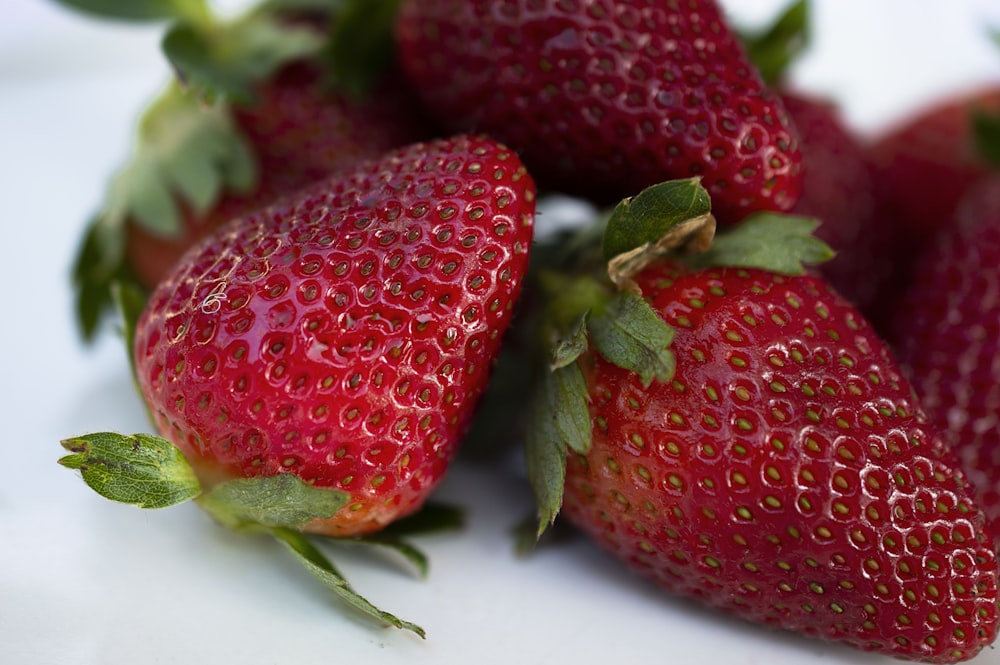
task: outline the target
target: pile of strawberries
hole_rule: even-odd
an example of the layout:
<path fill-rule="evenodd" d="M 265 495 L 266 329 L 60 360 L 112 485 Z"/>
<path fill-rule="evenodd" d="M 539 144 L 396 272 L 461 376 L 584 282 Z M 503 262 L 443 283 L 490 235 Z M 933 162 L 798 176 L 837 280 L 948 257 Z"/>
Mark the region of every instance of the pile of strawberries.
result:
<path fill-rule="evenodd" d="M 1000 527 L 1000 180 L 989 164 L 1000 155 L 1000 94 L 991 90 L 926 113 L 871 146 L 855 137 L 831 104 L 795 92 L 749 55 L 768 50 L 733 31 L 714 0 L 403 0 L 347 3 L 337 12 L 272 1 L 237 22 L 234 34 L 254 35 L 264 70 L 218 62 L 216 46 L 177 15 L 163 45 L 179 79 L 144 120 L 139 156 L 120 176 L 82 244 L 75 273 L 84 332 L 92 336 L 110 302 L 120 302 L 139 389 L 159 436 L 92 434 L 66 440 L 63 461 L 105 497 L 147 507 L 195 499 L 223 525 L 277 536 L 321 581 L 375 619 L 423 633 L 359 597 L 305 534 L 373 539 L 421 560 L 392 530 L 422 508 L 455 457 L 479 409 L 499 400 L 524 431 L 525 461 L 539 507 L 539 535 L 559 516 L 665 589 L 756 622 L 908 659 L 944 663 L 970 659 L 997 637 Z M 580 197 L 608 210 L 593 226 L 534 240 L 535 199 L 555 192 Z M 513 391 L 487 394 L 501 352 L 521 369 Z"/>

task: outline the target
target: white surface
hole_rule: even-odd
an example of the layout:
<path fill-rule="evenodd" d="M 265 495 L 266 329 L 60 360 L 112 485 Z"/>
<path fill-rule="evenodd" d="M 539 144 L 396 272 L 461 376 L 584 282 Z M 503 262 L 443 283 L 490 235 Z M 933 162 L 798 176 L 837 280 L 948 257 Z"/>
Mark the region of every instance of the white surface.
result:
<path fill-rule="evenodd" d="M 4 465 L 0 490 L 0 662 L 13 665 L 114 665 L 231 662 L 247 665 L 333 663 L 600 663 L 642 658 L 705 665 L 890 663 L 894 661 L 755 627 L 713 614 L 655 591 L 583 541 L 545 550 L 527 561 L 514 558 L 508 529 L 531 509 L 527 490 L 517 476 L 503 470 L 456 468 L 440 497 L 467 505 L 469 526 L 463 533 L 418 539 L 433 561 L 430 579 L 418 582 L 393 562 L 368 564 L 355 551 L 333 552 L 346 574 L 371 600 L 428 629 L 426 643 L 404 632 L 375 629 L 342 613 L 336 603 L 276 546 L 223 532 L 191 505 L 149 513 L 101 500 L 73 473 L 57 466 L 60 438 L 99 429 L 144 430 L 145 424 L 119 343 L 109 335 L 91 350 L 79 345 L 72 322 L 68 270 L 82 224 L 98 205 L 108 176 L 125 158 L 136 113 L 162 83 L 164 68 L 157 51 L 158 29 L 94 23 L 39 0 L 19 0 L 5 8 L 0 31 L 0 194 L 6 238 L 0 276 L 6 306 L 0 336 L 4 355 L 0 413 L 6 425 L 0 444 Z M 804 88 L 837 96 L 856 125 L 872 131 L 930 95 L 1000 78 L 1000 52 L 985 39 L 984 23 L 1000 26 L 1000 4 L 992 0 L 817 0 L 819 33 L 815 49 L 795 71 Z M 728 1 L 741 19 L 760 20 L 782 1 Z M 988 650 L 975 660 L 976 665 L 1000 664 L 1000 652 Z"/>

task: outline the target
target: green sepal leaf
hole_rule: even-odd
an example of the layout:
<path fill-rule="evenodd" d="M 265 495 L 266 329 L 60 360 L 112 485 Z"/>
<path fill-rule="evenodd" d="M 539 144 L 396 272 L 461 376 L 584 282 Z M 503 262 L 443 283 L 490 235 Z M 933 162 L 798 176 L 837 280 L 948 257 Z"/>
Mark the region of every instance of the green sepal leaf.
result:
<path fill-rule="evenodd" d="M 123 435 L 106 431 L 63 440 L 61 445 L 70 453 L 57 461 L 66 468 L 80 470 L 84 480 L 95 492 L 108 499 L 145 508 L 162 508 L 178 504 L 197 497 L 201 492 L 201 486 L 192 468 L 179 449 L 163 438 L 147 434 Z"/>
<path fill-rule="evenodd" d="M 393 28 L 401 0 L 345 0 L 337 14 L 324 56 L 330 65 L 330 79 L 335 89 L 357 97 L 364 96 L 381 77 L 394 61 L 395 51 Z"/>
<path fill-rule="evenodd" d="M 972 112 L 972 130 L 974 144 L 979 155 L 996 168 L 1000 168 L 1000 113 L 990 113 L 977 109 Z"/>
<path fill-rule="evenodd" d="M 743 39 L 750 59 L 756 66 L 765 82 L 771 85 L 779 83 L 788 68 L 808 46 L 811 40 L 810 31 L 810 17 L 811 11 L 807 0 L 794 0 L 770 27 L 759 33 L 752 35 L 744 35 Z"/>
<path fill-rule="evenodd" d="M 429 563 L 425 554 L 410 543 L 404 540 L 384 535 L 379 532 L 371 535 L 359 537 L 353 540 L 361 544 L 385 548 L 393 551 L 403 557 L 414 567 L 421 578 L 426 578 L 429 570 Z"/>
<path fill-rule="evenodd" d="M 675 332 L 652 308 L 642 297 L 630 292 L 619 292 L 604 309 L 592 315 L 589 322 L 590 338 L 597 351 L 608 361 L 620 367 L 637 373 L 645 386 L 650 385 L 654 379 L 662 382 L 671 380 L 675 367 L 675 358 L 670 348 Z"/>
<path fill-rule="evenodd" d="M 286 528 L 275 528 L 270 531 L 278 541 L 284 544 L 305 568 L 343 601 L 377 623 L 411 631 L 423 638 L 427 636 L 420 626 L 400 619 L 393 615 L 378 608 L 369 601 L 357 593 L 343 576 L 322 552 L 303 534 Z"/>
<path fill-rule="evenodd" d="M 552 352 L 551 369 L 556 370 L 567 366 L 576 361 L 588 349 L 587 326 L 589 310 L 580 315 L 569 334 L 557 341 Z"/>
<path fill-rule="evenodd" d="M 162 49 L 185 86 L 195 91 L 196 95 L 209 101 L 228 100 L 246 103 L 255 100 L 255 85 L 270 76 L 282 66 L 294 60 L 314 55 L 321 51 L 327 40 L 313 28 L 290 24 L 266 13 L 252 13 L 236 21 L 218 26 L 209 32 L 191 24 L 178 24 L 171 27 L 163 38 Z"/>
<path fill-rule="evenodd" d="M 106 19 L 137 21 L 154 21 L 172 19 L 186 19 L 207 14 L 207 9 L 204 0 L 55 0 L 60 4 L 71 9 Z"/>
<path fill-rule="evenodd" d="M 424 504 L 417 512 L 395 520 L 377 533 L 395 539 L 417 535 L 423 535 L 459 529 L 463 527 L 465 522 L 464 511 L 458 507 L 430 501 Z"/>
<path fill-rule="evenodd" d="M 77 326 L 85 342 L 92 342 L 104 314 L 114 305 L 112 283 L 130 280 L 129 272 L 123 261 L 124 250 L 122 234 L 115 232 L 109 233 L 108 225 L 101 216 L 88 222 L 80 243 L 72 269 L 72 283 L 75 293 L 75 306 Z"/>
<path fill-rule="evenodd" d="M 804 274 L 806 264 L 816 264 L 831 259 L 834 255 L 833 250 L 825 243 L 812 235 L 820 223 L 814 218 L 763 212 L 752 215 L 739 224 L 718 235 L 709 250 L 690 259 L 689 263 L 695 267 L 726 266 L 764 269 L 773 272 L 791 275 Z"/>
<path fill-rule="evenodd" d="M 267 477 L 239 478 L 227 481 L 214 487 L 199 498 L 198 503 L 217 520 L 224 525 L 235 530 L 254 530 L 260 527 L 271 528 L 296 528 L 304 526 L 314 519 L 323 519 L 331 517 L 349 501 L 350 495 L 345 492 L 310 485 L 294 474 L 286 473 Z"/>
<path fill-rule="evenodd" d="M 177 197 L 191 206 L 196 214 L 202 214 L 215 205 L 224 192 L 249 193 L 257 183 L 257 167 L 254 152 L 236 126 L 226 106 L 205 104 L 194 95 L 172 84 L 144 114 L 140 124 L 135 153 L 128 165 L 113 178 L 105 203 L 103 214 L 112 231 L 122 235 L 125 221 L 131 219 L 153 233 L 165 236 L 176 235 L 182 228 L 180 208 Z"/>
<path fill-rule="evenodd" d="M 148 295 L 138 284 L 125 280 L 116 280 L 110 286 L 114 300 L 121 318 L 123 340 L 132 376 L 136 377 L 135 357 L 133 352 L 137 323 L 145 307 Z"/>
<path fill-rule="evenodd" d="M 539 520 L 537 533 L 539 537 L 554 521 L 562 505 L 567 450 L 573 450 L 584 455 L 589 451 L 592 437 L 592 427 L 587 400 L 586 380 L 578 363 L 573 363 L 545 373 L 532 408 L 531 425 L 527 434 L 525 448 L 527 473 L 536 499 Z"/>
<path fill-rule="evenodd" d="M 614 209 L 607 223 L 603 238 L 603 251 L 605 259 L 609 261 L 619 256 L 646 246 L 660 243 L 685 223 L 708 215 L 711 211 L 711 198 L 697 177 L 681 180 L 671 180 L 648 187 L 635 196 L 624 199 Z"/>

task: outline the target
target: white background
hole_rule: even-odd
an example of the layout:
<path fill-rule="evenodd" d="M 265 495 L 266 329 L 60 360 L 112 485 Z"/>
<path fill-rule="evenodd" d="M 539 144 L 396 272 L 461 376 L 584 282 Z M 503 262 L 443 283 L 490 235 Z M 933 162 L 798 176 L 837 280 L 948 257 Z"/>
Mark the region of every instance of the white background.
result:
<path fill-rule="evenodd" d="M 466 504 L 469 527 L 461 533 L 419 539 L 433 561 L 430 579 L 419 582 L 393 560 L 366 562 L 356 550 L 333 553 L 347 575 L 371 600 L 428 629 L 427 642 L 402 632 L 376 629 L 341 612 L 335 602 L 274 545 L 223 532 L 191 505 L 149 513 L 101 500 L 73 473 L 57 466 L 60 438 L 95 430 L 144 431 L 146 427 L 119 342 L 108 334 L 92 349 L 80 345 L 72 321 L 68 270 L 83 223 L 100 203 L 107 178 L 126 156 L 136 115 L 164 81 L 165 69 L 156 47 L 160 28 L 97 23 L 40 0 L 6 0 L 0 30 L 0 214 L 4 226 L 0 280 L 4 309 L 0 329 L 0 414 L 5 425 L 0 446 L 0 662 L 15 665 L 233 662 L 248 665 L 286 663 L 499 663 L 540 664 L 616 662 L 630 658 L 705 665 L 889 663 L 893 661 L 752 626 L 714 614 L 657 592 L 583 541 L 546 549 L 526 561 L 515 558 L 507 529 L 530 511 L 530 498 L 521 478 L 511 471 L 461 467 L 450 474 L 440 498 Z M 1000 3 L 995 0 L 815 0 L 817 33 L 814 48 L 794 70 L 800 87 L 838 99 L 852 124 L 869 135 L 909 112 L 916 104 L 987 81 L 1000 82 L 1000 49 L 986 39 L 986 25 L 1000 26 Z M 763 21 L 784 2 L 732 0 L 724 3 L 741 23 Z M 1000 653 L 990 649 L 974 662 L 1000 664 Z M 230 10 L 246 3 L 231 0 L 219 5 Z"/>

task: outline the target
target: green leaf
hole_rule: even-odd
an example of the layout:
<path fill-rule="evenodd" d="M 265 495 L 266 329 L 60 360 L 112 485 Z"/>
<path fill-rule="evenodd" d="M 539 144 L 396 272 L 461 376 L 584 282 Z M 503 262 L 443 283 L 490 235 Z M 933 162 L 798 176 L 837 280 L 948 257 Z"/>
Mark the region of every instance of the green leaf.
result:
<path fill-rule="evenodd" d="M 974 144 L 978 153 L 988 162 L 995 167 L 1000 168 L 1000 113 L 990 113 L 977 109 L 972 112 L 972 128 Z"/>
<path fill-rule="evenodd" d="M 183 226 L 177 196 L 200 214 L 208 210 L 228 191 L 237 194 L 249 193 L 256 184 L 257 172 L 253 151 L 232 120 L 228 108 L 223 105 L 207 105 L 192 94 L 173 84 L 150 106 L 141 119 L 135 152 L 129 163 L 114 178 L 109 188 L 102 215 L 112 234 L 123 239 L 126 220 L 131 219 L 153 233 L 165 236 L 177 235 Z"/>
<path fill-rule="evenodd" d="M 670 348 L 675 332 L 651 307 L 642 297 L 630 292 L 621 292 L 612 299 L 602 311 L 594 313 L 589 322 L 590 337 L 597 351 L 608 361 L 620 367 L 636 372 L 646 387 L 654 380 L 668 381 L 672 378 L 675 367 L 675 358 Z"/>
<path fill-rule="evenodd" d="M 790 64 L 794 62 L 810 43 L 810 8 L 807 0 L 794 0 L 769 28 L 755 35 L 744 35 L 744 40 L 750 60 L 756 65 L 764 81 L 771 85 L 779 83 Z"/>
<path fill-rule="evenodd" d="M 394 551 L 408 561 L 417 571 L 421 578 L 426 578 L 429 570 L 429 563 L 425 554 L 413 545 L 404 540 L 384 535 L 380 532 L 370 535 L 354 538 L 356 542 L 366 545 L 385 548 Z"/>
<path fill-rule="evenodd" d="M 421 535 L 458 529 L 464 527 L 464 512 L 459 507 L 432 502 L 426 502 L 417 512 L 394 521 L 381 530 L 378 534 L 398 539 L 406 536 Z"/>
<path fill-rule="evenodd" d="M 207 8 L 203 0 L 55 0 L 60 4 L 71 9 L 107 19 L 138 21 L 154 21 L 172 19 L 183 19 L 207 13 Z"/>
<path fill-rule="evenodd" d="M 77 326 L 85 342 L 92 342 L 95 337 L 99 324 L 105 313 L 111 309 L 114 300 L 111 285 L 116 281 L 126 279 L 126 269 L 123 259 L 124 248 L 121 242 L 114 241 L 123 239 L 120 234 L 113 234 L 108 238 L 107 225 L 99 216 L 88 223 L 80 243 L 72 269 L 72 283 L 75 293 L 75 305 Z"/>
<path fill-rule="evenodd" d="M 558 369 L 574 363 L 588 349 L 587 328 L 587 319 L 589 311 L 580 315 L 569 335 L 558 340 L 552 354 L 551 369 Z"/>
<path fill-rule="evenodd" d="M 269 528 L 289 527 L 294 528 L 302 527 L 315 519 L 323 519 L 331 517 L 349 501 L 350 495 L 345 492 L 310 485 L 294 474 L 285 473 L 272 476 L 251 478 L 237 478 L 215 486 L 199 498 L 199 504 L 222 524 L 236 530 L 255 529 L 261 526 Z"/>
<path fill-rule="evenodd" d="M 707 216 L 711 210 L 711 200 L 707 191 L 696 177 L 691 179 L 666 181 L 649 187 L 632 197 L 624 199 L 615 207 L 607 224 L 603 239 L 603 251 L 605 259 L 609 261 L 619 256 L 649 245 L 661 244 L 665 237 L 672 238 L 685 223 Z"/>
<path fill-rule="evenodd" d="M 279 541 L 284 544 L 305 568 L 343 601 L 377 623 L 411 631 L 423 638 L 427 635 L 423 629 L 415 624 L 401 620 L 395 616 L 378 608 L 357 593 L 323 553 L 310 542 L 303 534 L 284 528 L 274 528 L 271 532 Z"/>
<path fill-rule="evenodd" d="M 766 212 L 761 212 L 753 215 L 716 237 L 711 248 L 707 251 L 691 259 L 689 263 L 695 267 L 726 266 L 764 269 L 773 272 L 791 275 L 804 274 L 806 264 L 817 264 L 830 259 L 834 256 L 833 250 L 825 243 L 812 235 L 819 224 L 817 219 L 805 217 Z"/>
<path fill-rule="evenodd" d="M 62 446 L 71 453 L 59 459 L 59 463 L 67 468 L 80 470 L 84 480 L 94 491 L 108 499 L 145 508 L 161 508 L 171 506 L 197 497 L 202 489 L 193 470 L 178 448 L 163 438 L 147 434 L 124 435 L 107 432 L 99 432 L 62 441 Z"/>
<path fill-rule="evenodd" d="M 332 83 L 339 90 L 358 97 L 362 96 L 371 88 L 394 61 L 395 55 L 393 28 L 400 0 L 345 0 L 337 15 L 325 55 L 330 65 Z"/>
<path fill-rule="evenodd" d="M 562 505 L 567 451 L 571 449 L 585 455 L 591 446 L 592 428 L 587 401 L 586 381 L 578 364 L 574 363 L 545 373 L 532 409 L 531 417 L 532 421 L 526 438 L 525 451 L 528 476 L 536 498 L 539 522 L 537 533 L 539 537 L 554 521 Z"/>
<path fill-rule="evenodd" d="M 236 21 L 219 26 L 209 32 L 188 24 L 176 24 L 168 31 L 162 42 L 163 51 L 174 67 L 185 86 L 195 91 L 198 96 L 208 100 L 233 100 L 239 102 L 252 102 L 255 98 L 254 86 L 269 77 L 282 66 L 294 60 L 318 54 L 327 42 L 314 28 L 284 22 L 266 13 L 252 13 Z"/>

